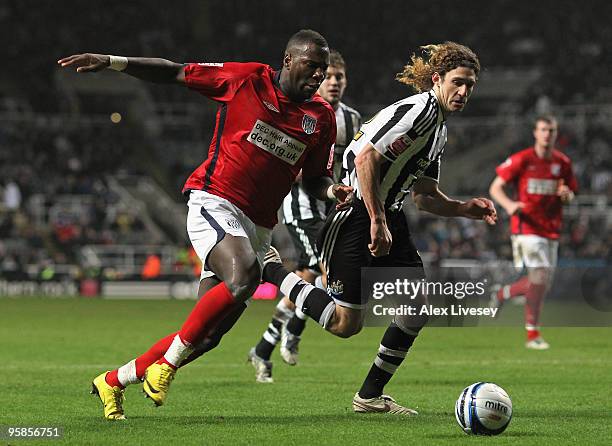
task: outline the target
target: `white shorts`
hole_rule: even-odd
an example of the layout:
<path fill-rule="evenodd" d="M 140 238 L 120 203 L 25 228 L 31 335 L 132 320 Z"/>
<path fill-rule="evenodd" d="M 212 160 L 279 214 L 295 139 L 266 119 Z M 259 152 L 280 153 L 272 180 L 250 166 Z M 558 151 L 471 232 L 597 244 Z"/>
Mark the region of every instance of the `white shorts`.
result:
<path fill-rule="evenodd" d="M 208 268 L 207 259 L 212 249 L 228 234 L 237 237 L 244 237 L 248 239 L 259 262 L 263 267 L 263 259 L 270 247 L 272 230 L 256 225 L 238 208 L 227 200 L 203 191 L 191 191 L 188 203 L 187 230 L 190 240 L 203 265 L 201 275 L 201 279 L 216 275 Z"/>
<path fill-rule="evenodd" d="M 531 268 L 545 267 L 552 268 L 556 267 L 557 263 L 558 249 L 558 241 L 535 235 L 530 234 L 524 235 L 511 235 L 514 261 L 515 267 L 520 268 L 526 267 Z"/>

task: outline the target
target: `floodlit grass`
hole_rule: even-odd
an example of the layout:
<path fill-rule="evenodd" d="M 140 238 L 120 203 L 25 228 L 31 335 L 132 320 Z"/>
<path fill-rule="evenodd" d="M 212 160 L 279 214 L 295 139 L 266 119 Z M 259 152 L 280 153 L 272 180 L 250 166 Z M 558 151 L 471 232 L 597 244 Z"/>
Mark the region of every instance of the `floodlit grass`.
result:
<path fill-rule="evenodd" d="M 543 353 L 524 349 L 524 332 L 518 328 L 426 328 L 386 390 L 399 401 L 420 411 L 418 418 L 353 414 L 350 404 L 374 358 L 384 327 L 368 328 L 349 341 L 332 337 L 309 320 L 301 347 L 300 365 L 292 368 L 273 355 L 275 384 L 256 384 L 252 367 L 245 363 L 247 351 L 258 341 L 272 313 L 272 302 L 254 302 L 218 348 L 178 372 L 166 406 L 155 408 L 142 394 L 140 385 L 126 389 L 126 422 L 109 422 L 103 419 L 100 401 L 89 393 L 91 380 L 103 370 L 115 368 L 147 349 L 156 339 L 178 329 L 194 303 L 187 301 L 112 301 L 93 299 L 0 299 L 0 349 L 3 361 L 0 370 L 0 425 L 63 426 L 63 440 L 12 441 L 8 444 L 99 444 L 103 445 L 162 444 L 340 444 L 355 445 L 414 444 L 513 444 L 609 444 L 612 433 L 612 328 L 550 328 L 543 332 L 553 348 Z M 454 421 L 454 403 L 462 388 L 476 381 L 493 381 L 507 390 L 514 404 L 514 417 L 506 432 L 495 438 L 465 436 Z"/>

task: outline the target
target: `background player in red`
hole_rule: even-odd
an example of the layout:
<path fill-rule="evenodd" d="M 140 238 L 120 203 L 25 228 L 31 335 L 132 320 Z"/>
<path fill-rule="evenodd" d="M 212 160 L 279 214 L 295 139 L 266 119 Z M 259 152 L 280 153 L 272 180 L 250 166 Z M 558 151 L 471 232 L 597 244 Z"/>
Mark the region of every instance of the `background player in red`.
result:
<path fill-rule="evenodd" d="M 57 61 L 62 67 L 75 67 L 78 72 L 90 72 L 110 68 L 147 81 L 183 84 L 219 103 L 215 131 L 205 160 L 187 180 L 183 192 L 189 196 L 187 226 L 191 242 L 203 264 L 198 302 L 179 331 L 160 340 L 147 352 L 116 370 L 100 374 L 93 382 L 93 391 L 101 397 L 106 419 L 123 419 L 123 388 L 144 379 L 144 391 L 158 406 L 163 404 L 177 368 L 185 361 L 215 346 L 223 335 L 237 320 L 260 281 L 264 257 L 270 246 L 271 229 L 277 222 L 277 210 L 301 169 L 305 189 L 314 196 L 323 199 L 333 196 L 347 197 L 350 188 L 333 184 L 327 163 L 336 137 L 334 110 L 319 96 L 313 96 L 324 79 L 329 59 L 329 45 L 320 34 L 311 30 L 302 30 L 292 36 L 286 46 L 282 68 L 279 72 L 261 63 L 215 63 L 181 64 L 158 58 L 139 58 L 93 54 L 74 55 Z"/>
<path fill-rule="evenodd" d="M 539 320 L 544 298 L 550 286 L 557 260 L 558 243 L 562 222 L 562 205 L 571 201 L 577 188 L 577 182 L 573 172 L 570 158 L 554 148 L 558 132 L 557 120 L 550 115 L 536 118 L 533 133 L 535 142 L 533 146 L 516 153 L 510 157 L 496 169 L 497 175 L 490 187 L 490 196 L 501 205 L 511 217 L 512 246 L 515 267 L 527 269 L 527 275 L 510 285 L 503 286 L 492 295 L 491 306 L 500 307 L 505 300 L 518 296 L 526 296 L 525 315 L 525 325 L 527 332 L 526 348 L 541 350 L 549 349 L 549 345 L 540 334 Z M 508 184 L 514 185 L 516 190 L 516 199 L 511 198 L 503 188 Z"/>

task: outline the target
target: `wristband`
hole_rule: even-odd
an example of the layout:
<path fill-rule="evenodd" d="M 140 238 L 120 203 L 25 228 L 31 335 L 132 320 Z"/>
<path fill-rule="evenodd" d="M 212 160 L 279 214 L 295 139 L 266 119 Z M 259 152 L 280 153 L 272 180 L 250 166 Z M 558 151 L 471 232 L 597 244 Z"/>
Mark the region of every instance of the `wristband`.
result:
<path fill-rule="evenodd" d="M 128 64 L 128 58 L 123 56 L 119 56 L 109 55 L 110 63 L 108 68 L 112 70 L 118 71 L 122 71 L 125 70 Z"/>
<path fill-rule="evenodd" d="M 333 189 L 334 185 L 333 184 L 329 186 L 327 190 L 326 195 L 328 199 L 332 200 L 336 199 L 335 194 L 334 196 Z"/>

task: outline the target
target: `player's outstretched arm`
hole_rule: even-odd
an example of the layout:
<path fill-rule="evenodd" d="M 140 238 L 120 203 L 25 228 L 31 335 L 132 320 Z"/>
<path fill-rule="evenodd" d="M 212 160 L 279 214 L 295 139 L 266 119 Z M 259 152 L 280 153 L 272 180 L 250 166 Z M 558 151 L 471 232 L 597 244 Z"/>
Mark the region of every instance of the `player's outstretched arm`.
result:
<path fill-rule="evenodd" d="M 485 198 L 473 198 L 465 202 L 452 199 L 447 196 L 439 189 L 437 181 L 426 177 L 422 177 L 414 184 L 412 192 L 413 199 L 419 209 L 441 216 L 448 217 L 463 217 L 473 219 L 483 219 L 487 224 L 494 225 L 497 220 L 497 214 L 493 202 Z"/>
<path fill-rule="evenodd" d="M 97 72 L 107 68 L 122 72 L 143 80 L 159 83 L 184 83 L 184 65 L 160 58 L 151 58 L 129 57 L 107 55 L 90 53 L 86 53 L 69 56 L 58 60 L 59 65 L 66 68 L 75 68 L 77 72 L 81 73 L 92 72 Z"/>

